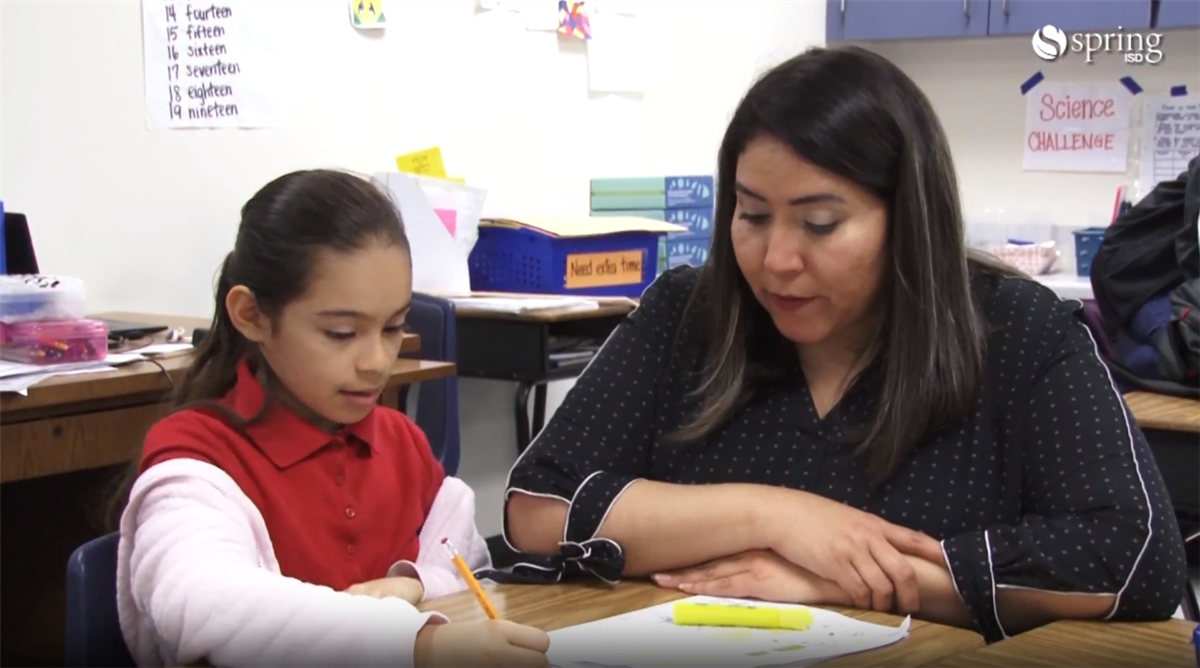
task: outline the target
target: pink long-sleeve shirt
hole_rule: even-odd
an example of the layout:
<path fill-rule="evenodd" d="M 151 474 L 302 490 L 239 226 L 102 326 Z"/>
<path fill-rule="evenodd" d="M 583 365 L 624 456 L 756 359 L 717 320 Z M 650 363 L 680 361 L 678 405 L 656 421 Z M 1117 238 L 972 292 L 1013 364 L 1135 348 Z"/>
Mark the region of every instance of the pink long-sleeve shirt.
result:
<path fill-rule="evenodd" d="M 273 406 L 262 420 L 238 431 L 210 411 L 178 412 L 158 424 L 145 439 L 141 472 L 121 521 L 117 589 L 121 626 L 131 653 L 139 665 L 181 665 L 205 660 L 216 665 L 411 665 L 415 635 L 427 624 L 448 621 L 437 613 L 422 613 L 403 600 L 353 596 L 341 591 L 356 583 L 393 575 L 421 579 L 428 600 L 466 588 L 439 543 L 446 537 L 456 545 L 473 570 L 491 566 L 486 545 L 474 526 L 474 493 L 461 481 L 444 475 L 420 430 L 399 412 L 377 407 L 366 419 L 335 434 L 324 433 L 281 406 Z M 224 405 L 240 415 L 254 415 L 264 398 L 262 389 L 245 367 Z"/>

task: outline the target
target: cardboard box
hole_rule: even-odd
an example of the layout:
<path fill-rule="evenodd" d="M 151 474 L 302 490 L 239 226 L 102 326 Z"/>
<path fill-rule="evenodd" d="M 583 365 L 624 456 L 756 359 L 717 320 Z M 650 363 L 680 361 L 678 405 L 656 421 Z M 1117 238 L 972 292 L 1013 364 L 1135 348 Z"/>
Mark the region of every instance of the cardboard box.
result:
<path fill-rule="evenodd" d="M 606 211 L 593 211 L 592 215 L 596 217 L 631 216 L 653 219 L 684 226 L 687 231 L 669 234 L 671 239 L 688 238 L 708 238 L 713 234 L 714 213 L 711 208 L 686 208 L 682 209 L 662 209 Z"/>

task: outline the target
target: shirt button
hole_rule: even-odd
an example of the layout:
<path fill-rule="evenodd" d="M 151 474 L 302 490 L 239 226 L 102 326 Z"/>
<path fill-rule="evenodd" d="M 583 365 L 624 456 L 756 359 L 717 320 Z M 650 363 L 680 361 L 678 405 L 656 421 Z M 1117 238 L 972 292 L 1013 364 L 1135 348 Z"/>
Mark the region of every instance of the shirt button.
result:
<path fill-rule="evenodd" d="M 343 485 L 345 482 L 345 474 L 340 472 L 335 475 L 335 483 L 338 485 Z"/>
<path fill-rule="evenodd" d="M 352 556 L 357 553 L 357 548 L 355 544 L 351 543 L 347 545 L 346 550 L 348 554 Z"/>
<path fill-rule="evenodd" d="M 356 515 L 356 510 L 352 507 L 347 507 L 345 510 L 345 514 L 347 518 L 354 518 Z"/>

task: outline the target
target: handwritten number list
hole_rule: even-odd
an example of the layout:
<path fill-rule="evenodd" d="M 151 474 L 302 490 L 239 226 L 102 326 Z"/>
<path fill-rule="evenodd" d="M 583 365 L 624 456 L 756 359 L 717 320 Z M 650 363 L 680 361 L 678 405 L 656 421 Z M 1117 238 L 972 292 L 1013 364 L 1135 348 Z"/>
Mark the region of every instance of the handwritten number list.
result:
<path fill-rule="evenodd" d="M 1190 160 L 1200 154 L 1200 103 L 1168 101 L 1156 106 L 1152 115 L 1148 115 L 1147 122 L 1154 125 L 1153 143 L 1153 184 L 1173 180 L 1186 171 Z"/>
<path fill-rule="evenodd" d="M 157 0 L 143 0 L 143 16 L 147 105 L 152 125 L 165 128 L 260 127 L 275 125 L 266 84 L 268 80 L 266 50 L 259 45 L 269 42 L 268 25 L 255 29 L 256 17 L 248 3 L 233 1 L 217 4 L 206 4 Z"/>

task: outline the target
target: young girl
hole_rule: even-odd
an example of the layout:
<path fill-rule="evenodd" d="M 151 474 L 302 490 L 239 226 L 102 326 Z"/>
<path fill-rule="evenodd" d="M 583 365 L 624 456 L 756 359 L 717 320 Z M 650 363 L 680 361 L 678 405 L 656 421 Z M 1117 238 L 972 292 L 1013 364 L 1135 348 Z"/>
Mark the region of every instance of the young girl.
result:
<path fill-rule="evenodd" d="M 137 479 L 121 521 L 117 589 L 121 628 L 138 665 L 396 665 L 545 666 L 548 638 L 540 631 L 507 622 L 448 623 L 443 615 L 419 612 L 413 604 L 466 588 L 440 544 L 448 538 L 475 569 L 491 566 L 485 544 L 474 527 L 474 494 L 460 481 L 445 475 L 421 431 L 400 412 L 376 405 L 399 351 L 411 298 L 411 259 L 400 216 L 388 198 L 371 183 L 336 171 L 290 173 L 266 185 L 244 206 L 235 246 L 221 267 L 213 328 L 176 393 L 176 409 L 146 436 Z"/>

